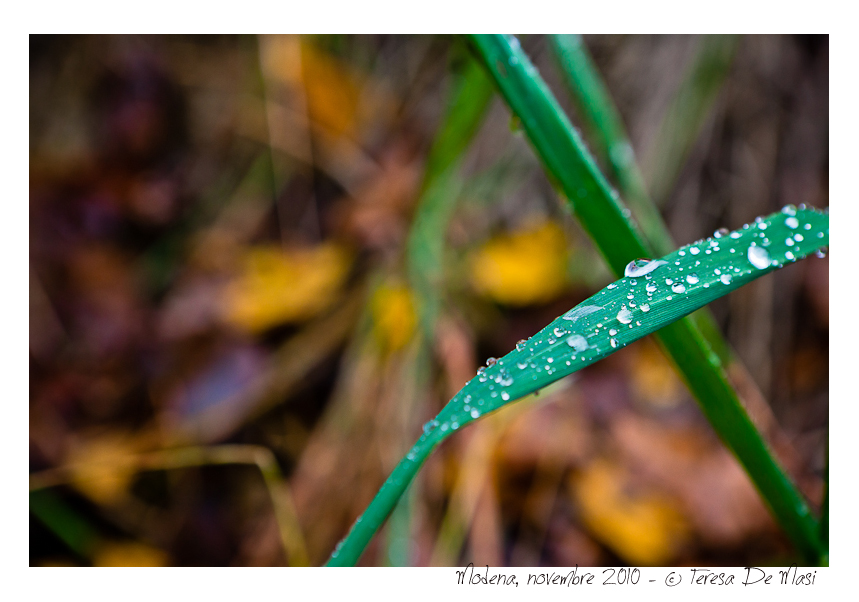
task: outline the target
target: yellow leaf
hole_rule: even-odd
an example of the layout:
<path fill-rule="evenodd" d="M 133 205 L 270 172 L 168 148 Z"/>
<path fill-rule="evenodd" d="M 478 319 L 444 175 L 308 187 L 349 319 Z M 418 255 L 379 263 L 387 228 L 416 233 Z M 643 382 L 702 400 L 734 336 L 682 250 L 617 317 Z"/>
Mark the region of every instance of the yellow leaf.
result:
<path fill-rule="evenodd" d="M 109 505 L 121 499 L 126 493 L 136 470 L 134 454 L 137 452 L 130 438 L 123 434 L 112 432 L 85 440 L 73 447 L 67 460 L 72 473 L 72 482 L 77 489 L 97 503 Z"/>
<path fill-rule="evenodd" d="M 628 490 L 625 473 L 622 468 L 603 459 L 593 463 L 572 480 L 572 489 L 580 510 L 583 522 L 599 540 L 632 565 L 649 566 L 665 566 L 675 555 L 687 536 L 688 529 L 683 518 L 666 497 L 655 493 L 634 493 Z"/>
<path fill-rule="evenodd" d="M 557 224 L 548 222 L 516 233 L 496 237 L 489 241 L 472 256 L 470 266 L 473 285 L 478 292 L 503 304 L 521 306 L 548 302 L 559 295 L 566 286 L 567 245 L 563 232 Z"/>
<path fill-rule="evenodd" d="M 305 39 L 294 36 L 263 36 L 260 41 L 263 66 L 267 76 L 278 80 L 305 97 L 306 109 L 314 122 L 335 137 L 343 136 L 354 137 L 356 128 L 356 118 L 362 82 L 347 66 L 333 56 L 309 43 Z"/>
<path fill-rule="evenodd" d="M 223 307 L 225 318 L 234 325 L 252 332 L 259 332 L 276 325 L 306 320 L 328 307 L 334 299 L 347 273 L 351 259 L 343 248 L 330 243 L 307 249 L 295 249 L 285 252 L 274 246 L 261 246 L 250 249 L 244 254 L 242 274 L 226 288 Z"/>
<path fill-rule="evenodd" d="M 120 543 L 112 542 L 103 544 L 96 550 L 93 560 L 94 566 L 105 567 L 161 567 L 168 565 L 168 555 L 160 550 L 138 542 L 126 542 Z"/>
<path fill-rule="evenodd" d="M 374 332 L 383 349 L 390 351 L 395 351 L 401 348 L 411 339 L 416 323 L 416 317 L 413 299 L 409 288 L 401 284 L 383 284 L 377 288 L 373 295 L 371 306 Z"/>

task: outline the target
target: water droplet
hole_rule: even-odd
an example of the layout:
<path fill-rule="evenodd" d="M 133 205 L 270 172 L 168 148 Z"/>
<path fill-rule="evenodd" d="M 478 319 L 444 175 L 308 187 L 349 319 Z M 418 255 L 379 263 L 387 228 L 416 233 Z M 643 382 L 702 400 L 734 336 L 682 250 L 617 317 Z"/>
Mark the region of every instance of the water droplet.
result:
<path fill-rule="evenodd" d="M 643 276 L 653 271 L 662 265 L 666 265 L 668 262 L 661 260 L 653 260 L 641 258 L 634 260 L 627 265 L 624 272 L 625 277 L 636 277 Z"/>
<path fill-rule="evenodd" d="M 618 345 L 618 343 L 616 339 L 612 338 L 610 341 L 611 347 L 616 348 Z"/>
<path fill-rule="evenodd" d="M 510 397 L 509 393 L 508 393 L 505 391 L 501 393 L 501 396 L 502 400 L 507 401 L 509 401 Z"/>
<path fill-rule="evenodd" d="M 803 235 L 799 233 L 796 233 L 793 237 L 796 242 L 802 242 L 804 239 Z"/>
<path fill-rule="evenodd" d="M 560 327 L 555 327 L 553 331 L 556 337 L 561 337 L 568 332 L 564 329 Z"/>
<path fill-rule="evenodd" d="M 609 333 L 612 337 L 613 336 L 617 334 L 617 330 L 613 329 L 610 329 Z"/>
<path fill-rule="evenodd" d="M 686 255 L 685 251 L 681 250 L 680 250 L 678 254 L 679 256 L 684 257 Z"/>
<path fill-rule="evenodd" d="M 615 288 L 616 286 L 616 284 L 614 283 L 610 283 L 606 288 L 610 290 Z"/>
<path fill-rule="evenodd" d="M 696 247 L 691 247 L 689 250 L 692 255 L 697 255 L 700 253 L 700 249 Z"/>
<path fill-rule="evenodd" d="M 799 225 L 799 223 L 796 217 L 791 216 L 785 219 L 785 225 L 792 229 L 796 229 Z"/>
<path fill-rule="evenodd" d="M 569 337 L 566 340 L 567 345 L 575 349 L 576 352 L 581 352 L 586 350 L 589 346 L 586 338 L 578 334 L 574 334 Z"/>
<path fill-rule="evenodd" d="M 520 351 L 526 347 L 527 341 L 524 339 L 520 339 L 516 344 L 516 351 Z"/>
<path fill-rule="evenodd" d="M 688 274 L 686 278 L 687 283 L 691 285 L 697 284 L 699 281 L 699 277 L 695 274 Z"/>
<path fill-rule="evenodd" d="M 651 293 L 651 294 L 657 290 L 657 288 L 656 284 L 651 282 L 646 285 L 646 292 Z"/>
<path fill-rule="evenodd" d="M 630 300 L 634 299 L 634 297 L 633 293 L 629 293 L 627 296 L 627 299 Z"/>
<path fill-rule="evenodd" d="M 578 306 L 565 314 L 564 313 L 563 319 L 574 322 L 580 318 L 591 314 L 602 309 L 602 307 L 593 305 L 588 305 L 586 306 Z"/>
<path fill-rule="evenodd" d="M 753 244 L 748 248 L 747 255 L 749 262 L 758 269 L 764 269 L 770 266 L 770 257 L 766 249 Z"/>
<path fill-rule="evenodd" d="M 732 279 L 731 275 L 727 274 L 724 274 L 720 276 L 720 280 L 723 284 L 727 285 L 731 283 Z"/>
<path fill-rule="evenodd" d="M 722 227 L 722 228 L 717 229 L 714 233 L 714 237 L 716 238 L 720 238 L 724 236 L 728 235 L 729 232 L 727 228 Z"/>
<path fill-rule="evenodd" d="M 489 367 L 494 366 L 497 361 L 497 359 L 493 357 L 489 357 L 486 361 L 486 366 Z"/>
<path fill-rule="evenodd" d="M 628 324 L 632 319 L 632 312 L 627 309 L 624 304 L 619 312 L 618 311 L 617 317 L 618 321 L 624 324 Z"/>
<path fill-rule="evenodd" d="M 679 294 L 684 292 L 686 291 L 686 287 L 682 284 L 681 283 L 677 283 L 672 286 L 672 291 Z"/>
<path fill-rule="evenodd" d="M 792 204 L 787 204 L 782 208 L 781 212 L 786 215 L 792 216 L 796 214 L 796 207 Z"/>
<path fill-rule="evenodd" d="M 449 429 L 449 425 L 446 423 L 445 423 L 441 425 L 440 430 L 443 432 L 447 431 Z"/>
<path fill-rule="evenodd" d="M 788 246 L 792 246 L 795 244 L 793 239 L 790 237 L 789 237 L 785 240 L 785 244 Z"/>
<path fill-rule="evenodd" d="M 822 238 L 824 237 L 824 233 L 822 232 L 818 232 L 817 235 L 818 238 Z"/>
<path fill-rule="evenodd" d="M 822 249 L 821 249 L 816 252 L 816 257 L 821 258 L 821 259 L 826 257 L 827 255 L 827 249 L 826 248 Z"/>
<path fill-rule="evenodd" d="M 670 295 L 665 298 L 669 301 L 673 299 L 673 296 Z"/>
<path fill-rule="evenodd" d="M 547 338 L 547 343 L 551 345 L 554 344 L 557 340 L 556 338 L 550 335 Z"/>
<path fill-rule="evenodd" d="M 526 368 L 528 364 L 527 362 L 518 362 L 517 365 L 517 367 L 521 370 Z"/>
<path fill-rule="evenodd" d="M 650 310 L 650 305 L 646 303 L 645 303 L 640 306 L 641 311 L 646 313 L 647 312 Z"/>
<path fill-rule="evenodd" d="M 470 414 L 473 419 L 477 419 L 480 415 L 480 413 L 478 409 L 475 408 L 471 410 Z"/>
<path fill-rule="evenodd" d="M 451 425 L 451 430 L 454 431 L 458 429 L 460 425 L 459 424 L 458 422 L 454 421 Z"/>
<path fill-rule="evenodd" d="M 673 279 L 667 277 L 665 281 L 667 285 L 671 285 L 674 283 Z"/>
<path fill-rule="evenodd" d="M 806 230 L 810 230 L 811 229 L 811 225 L 810 223 L 806 223 L 804 226 L 805 231 Z"/>
<path fill-rule="evenodd" d="M 740 238 L 741 234 L 739 232 L 735 231 L 730 234 L 730 238 L 735 239 L 736 239 Z"/>

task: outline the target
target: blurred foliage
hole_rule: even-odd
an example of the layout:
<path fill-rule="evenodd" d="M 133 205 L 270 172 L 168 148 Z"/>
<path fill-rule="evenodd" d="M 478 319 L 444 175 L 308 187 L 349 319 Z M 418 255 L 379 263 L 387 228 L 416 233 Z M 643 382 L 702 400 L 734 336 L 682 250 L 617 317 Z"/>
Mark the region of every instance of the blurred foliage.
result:
<path fill-rule="evenodd" d="M 30 36 L 30 565 L 276 565 L 323 562 L 426 422 L 490 355 L 497 357 L 609 282 L 608 271 L 578 226 L 566 216 L 531 149 L 505 110 L 469 72 L 468 54 L 458 38 L 442 36 Z M 642 341 L 453 437 L 430 459 L 415 485 L 404 527 L 391 536 L 411 564 L 614 565 L 625 563 L 754 565 L 782 558 L 790 551 L 742 470 L 720 444 L 666 361 L 650 341 Z M 754 35 L 733 40 L 730 63 L 719 62 L 718 85 L 697 75 L 721 40 L 681 36 L 584 36 L 586 44 L 643 166 L 671 165 L 648 179 L 659 184 L 662 216 L 680 245 L 777 210 L 786 203 L 828 206 L 828 38 Z M 751 376 L 780 458 L 816 509 L 821 502 L 828 406 L 828 259 L 793 265 L 710 306 Z M 415 289 L 408 245 L 431 256 L 426 280 L 438 301 L 429 337 L 418 326 L 427 290 Z M 547 38 L 533 35 L 522 43 L 562 103 L 567 98 Z M 441 124 L 462 80 L 473 103 L 463 123 Z M 451 157 L 459 157 L 429 214 L 420 212 L 430 173 L 449 173 Z M 384 564 L 389 551 L 384 536 L 374 540 L 362 563 Z M 670 114 L 690 116 L 690 129 L 662 127 Z M 411 234 L 420 215 L 429 216 L 421 236 Z M 580 125 L 574 106 L 564 104 L 574 124 Z"/>

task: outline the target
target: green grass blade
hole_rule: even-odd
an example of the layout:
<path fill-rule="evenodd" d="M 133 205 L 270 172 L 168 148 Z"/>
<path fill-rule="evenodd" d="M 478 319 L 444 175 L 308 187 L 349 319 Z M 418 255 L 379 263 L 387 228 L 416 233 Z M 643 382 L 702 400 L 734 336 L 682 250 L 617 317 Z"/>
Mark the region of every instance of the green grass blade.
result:
<path fill-rule="evenodd" d="M 548 88 L 514 37 L 478 35 L 470 38 L 509 106 L 522 123 L 525 131 L 547 171 L 558 183 L 574 213 L 593 239 L 615 274 L 621 274 L 627 261 L 648 255 L 640 233 L 630 219 L 630 212 L 622 206 L 618 195 L 611 188 Z M 816 524 L 804 500 L 769 453 L 760 435 L 750 422 L 735 392 L 729 385 L 720 360 L 690 321 L 686 320 L 658 337 L 722 439 L 744 467 L 776 518 L 807 561 L 818 558 L 821 546 L 816 530 Z M 710 383 L 714 388 L 699 386 L 699 382 Z"/>
<path fill-rule="evenodd" d="M 739 37 L 734 35 L 704 35 L 701 39 L 697 54 L 688 68 L 687 73 L 663 118 L 654 142 L 653 151 L 646 155 L 645 173 L 648 177 L 651 197 L 659 206 L 666 201 L 710 113 L 712 107 L 728 73 L 738 46 Z"/>
<path fill-rule="evenodd" d="M 409 278 L 420 304 L 419 310 L 421 325 L 427 340 L 431 339 L 440 305 L 440 295 L 443 279 L 445 237 L 463 182 L 459 174 L 462 156 L 482 123 L 487 109 L 494 94 L 494 86 L 481 66 L 475 60 L 469 60 L 456 80 L 444 118 L 429 153 L 422 186 L 422 192 L 410 232 L 407 246 Z"/>
<path fill-rule="evenodd" d="M 666 338 L 666 345 L 682 346 L 690 359 L 677 362 L 707 386 L 730 388 L 719 371 L 698 371 L 710 361 L 719 361 L 715 356 L 701 359 L 697 355 L 707 348 L 696 329 L 677 319 L 757 278 L 828 245 L 828 214 L 809 209 L 784 210 L 727 235 L 685 246 L 611 284 L 557 319 L 492 365 L 480 369 L 477 376 L 467 383 L 434 419 L 424 426 L 424 433 L 396 468 L 329 560 L 328 566 L 353 565 L 433 449 L 444 439 L 467 424 L 607 356 L 645 335 L 679 325 Z M 757 484 L 766 495 L 774 490 L 781 495 L 792 487 L 774 463 L 739 404 L 734 411 L 709 410 L 708 416 L 720 428 L 747 438 L 736 443 L 736 453 L 752 457 L 749 470 L 763 471 L 767 477 Z M 802 499 L 786 496 L 775 501 L 774 512 L 784 512 L 783 504 L 802 504 Z M 817 526 L 808 514 L 793 507 L 797 515 L 809 520 L 813 531 Z M 785 244 L 789 236 L 793 244 Z"/>

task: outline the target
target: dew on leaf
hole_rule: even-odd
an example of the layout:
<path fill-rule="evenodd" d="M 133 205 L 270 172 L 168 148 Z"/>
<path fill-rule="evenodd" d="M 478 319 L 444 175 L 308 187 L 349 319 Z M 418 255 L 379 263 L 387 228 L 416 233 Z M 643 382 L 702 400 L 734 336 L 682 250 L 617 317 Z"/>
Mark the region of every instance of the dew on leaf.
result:
<path fill-rule="evenodd" d="M 634 260 L 627 265 L 624 271 L 624 277 L 636 277 L 643 276 L 652 272 L 662 265 L 666 265 L 668 263 L 663 260 L 653 260 L 641 258 Z"/>
<path fill-rule="evenodd" d="M 752 265 L 758 269 L 764 269 L 770 266 L 770 257 L 766 249 L 753 244 L 748 248 L 747 255 L 748 259 Z"/>

